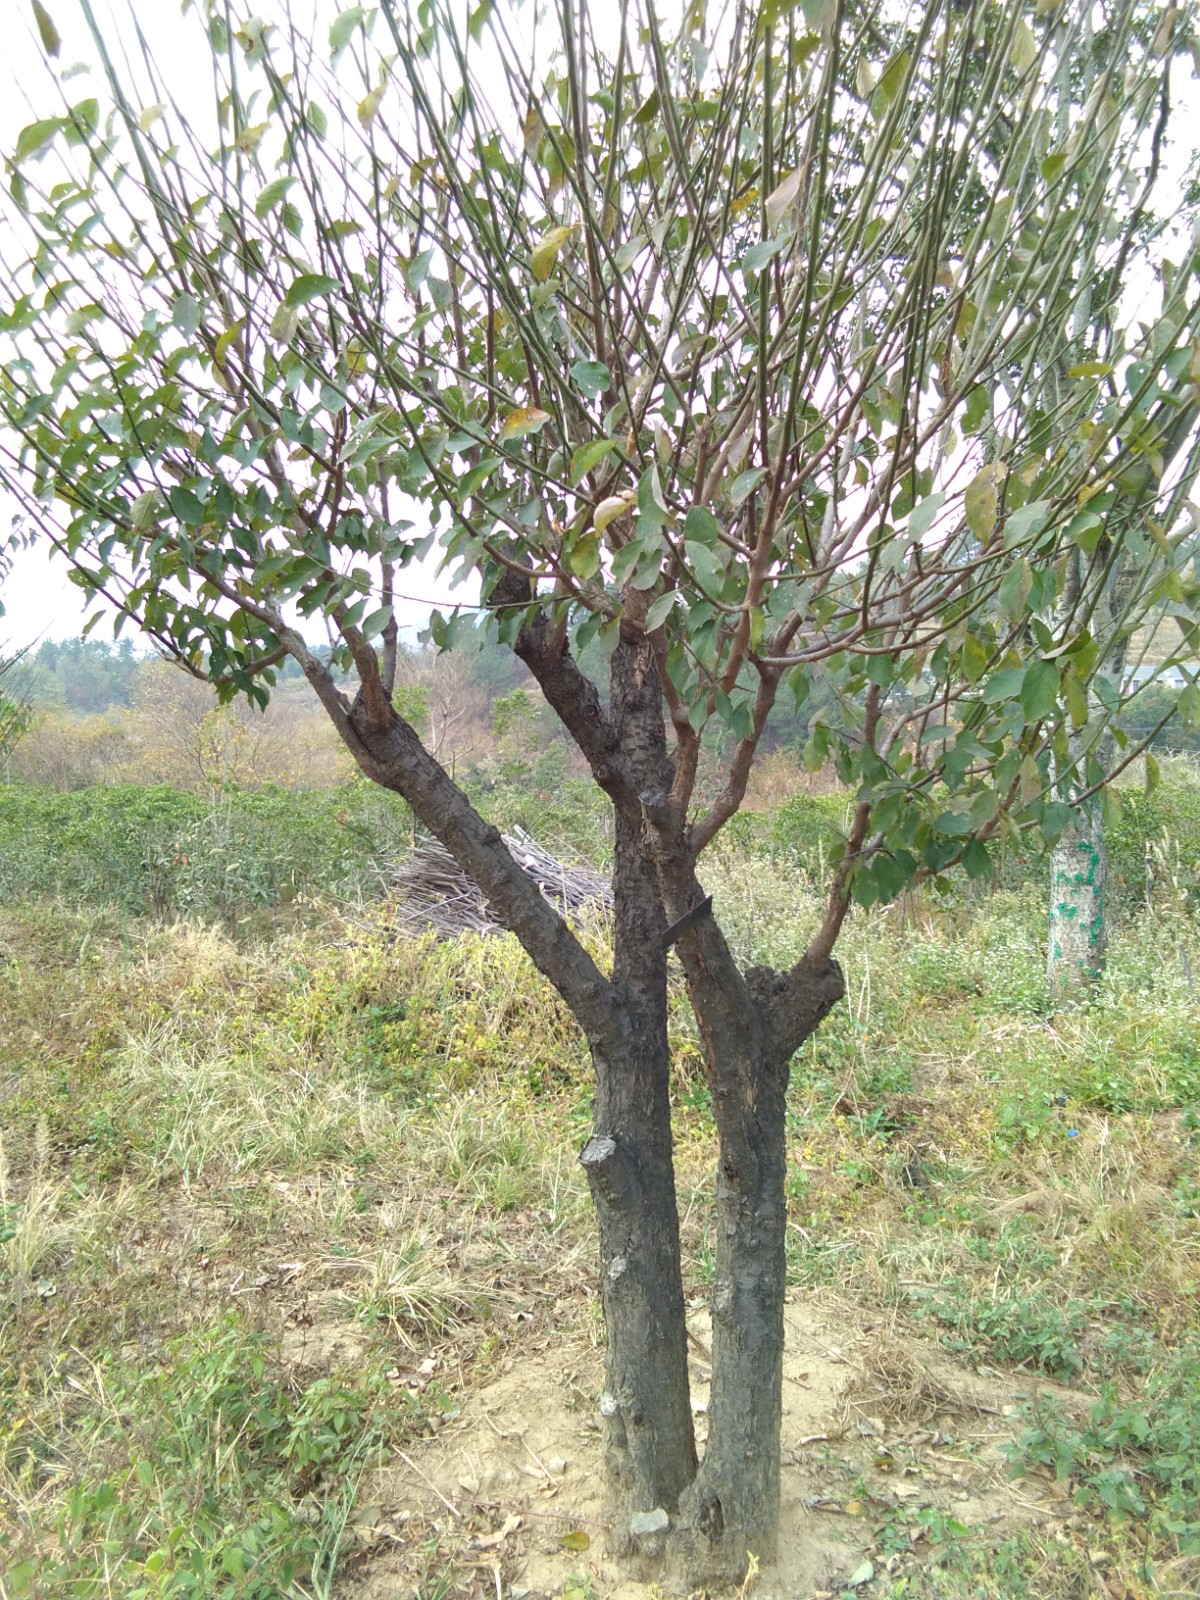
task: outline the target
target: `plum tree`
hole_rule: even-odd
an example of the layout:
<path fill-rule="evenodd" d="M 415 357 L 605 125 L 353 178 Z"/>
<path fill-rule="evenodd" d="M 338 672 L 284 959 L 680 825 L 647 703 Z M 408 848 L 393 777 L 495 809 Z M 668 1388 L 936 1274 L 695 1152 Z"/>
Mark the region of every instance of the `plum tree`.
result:
<path fill-rule="evenodd" d="M 842 0 L 685 1 L 667 19 L 648 1 L 353 5 L 311 27 L 295 5 L 244 19 L 222 0 L 193 5 L 191 44 L 215 90 L 146 37 L 133 5 L 121 53 L 84 0 L 36 16 L 61 102 L 21 132 L 10 164 L 2 480 L 23 502 L 26 533 L 61 550 L 83 584 L 189 670 L 262 703 L 284 658 L 297 662 L 364 775 L 401 794 L 477 883 L 574 1014 L 595 1061 L 595 1128 L 581 1155 L 595 1201 L 607 1343 L 603 1411 L 617 1546 L 685 1583 L 737 1579 L 776 1543 L 785 1265 L 785 1105 L 790 1059 L 844 993 L 833 949 L 851 906 L 883 903 L 917 879 L 987 872 L 994 842 L 1056 841 L 1107 783 L 1104 736 L 1121 723 L 1120 689 L 1100 671 L 1121 638 L 1166 613 L 1194 640 L 1193 397 L 1200 370 L 1195 242 L 1168 223 L 1155 133 L 1191 60 L 1183 10 L 1163 19 L 1135 0 L 1006 6 Z M 397 597 L 432 545 L 479 584 L 479 606 L 431 619 L 439 648 L 482 626 L 525 662 L 613 808 L 615 912 L 611 966 L 600 964 L 524 873 L 396 707 Z M 737 811 L 777 700 L 803 704 L 815 687 L 839 713 L 811 723 L 804 760 L 834 769 L 854 800 L 803 955 L 786 971 L 738 965 L 703 883 L 703 854 Z M 719 1141 L 710 1431 L 699 1459 L 690 1407 L 669 1088 L 666 976 L 673 951 L 682 965 L 707 1067 Z M 89 94 L 57 67 L 62 26 L 95 67 Z M 1185 419 L 1169 462 L 1149 415 Z M 1172 707 L 1195 725 L 1200 693 L 1189 679 Z M 337 646 L 329 659 L 309 643 L 309 621 L 325 623 Z M 717 729 L 723 754 L 714 779 L 700 759 Z"/>

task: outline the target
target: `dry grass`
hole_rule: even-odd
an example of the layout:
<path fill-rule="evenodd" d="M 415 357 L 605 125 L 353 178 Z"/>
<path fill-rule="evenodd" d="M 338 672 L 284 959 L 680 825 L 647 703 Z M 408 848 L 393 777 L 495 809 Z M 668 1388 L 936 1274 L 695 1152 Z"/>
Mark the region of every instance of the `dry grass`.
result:
<path fill-rule="evenodd" d="M 311 1372 L 351 1387 L 347 1415 L 371 1416 L 375 1379 L 417 1408 L 387 1427 L 430 1429 L 471 1375 L 539 1330 L 596 1339 L 591 1220 L 575 1152 L 587 1134 L 588 1061 L 567 1016 L 508 938 L 393 943 L 351 923 L 247 947 L 210 928 L 125 925 L 110 917 L 35 911 L 0 915 L 0 1442 L 0 1497 L 23 1544 L 48 1562 L 67 1495 L 134 1468 L 129 1420 L 195 1398 L 189 1449 L 200 1449 L 223 1361 L 251 1361 L 249 1339 L 266 1338 L 282 1412 L 300 1403 Z M 1049 1021 L 1039 1010 L 1031 907 L 1001 898 L 986 918 L 900 928 L 884 914 L 855 919 L 845 942 L 848 1002 L 796 1060 L 792 1101 L 791 1270 L 798 1286 L 831 1286 L 888 1328 L 866 1352 L 857 1407 L 896 1419 L 971 1410 L 971 1375 L 953 1362 L 1078 1363 L 1077 1382 L 1136 1386 L 1196 1325 L 1200 1260 L 1195 1131 L 1184 1118 L 1200 1015 L 1179 955 L 1147 963 L 1139 930 L 1116 951 L 1113 976 L 1093 1006 Z M 691 1022 L 675 994 L 677 1150 L 689 1294 L 703 1295 L 711 1269 L 712 1136 Z M 710 874 L 743 957 L 783 960 L 803 942 L 818 906 L 803 887 L 729 849 Z M 220 1441 L 227 1503 L 256 1507 L 265 1493 L 243 1433 Z M 151 1531 L 179 1512 L 168 1463 L 154 1464 L 137 1512 Z M 1171 947 L 1200 968 L 1200 939 L 1182 919 L 1170 927 Z M 931 1363 L 909 1340 L 912 1327 L 959 1348 Z M 976 1572 L 957 1588 L 908 1589 L 910 1595 L 995 1593 Z M 135 1375 L 163 1365 L 162 1390 L 139 1387 Z M 302 1491 L 293 1508 L 297 1527 L 314 1509 Z M 238 1324 L 226 1358 L 222 1318 Z"/>

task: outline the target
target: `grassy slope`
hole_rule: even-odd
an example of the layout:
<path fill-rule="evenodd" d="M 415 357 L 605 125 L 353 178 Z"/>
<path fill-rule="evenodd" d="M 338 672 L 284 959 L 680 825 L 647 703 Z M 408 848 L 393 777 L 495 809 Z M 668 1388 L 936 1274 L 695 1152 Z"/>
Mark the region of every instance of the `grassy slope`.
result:
<path fill-rule="evenodd" d="M 508 940 L 439 947 L 394 943 L 337 920 L 240 946 L 209 926 L 142 922 L 116 911 L 31 904 L 0 912 L 0 1596 L 276 1596 L 331 1593 L 335 1566 L 371 1538 L 355 1519 L 359 1472 L 382 1452 L 432 1430 L 533 1321 L 596 1338 L 590 1219 L 575 1160 L 589 1116 L 586 1060 L 562 1011 Z M 1200 1420 L 1195 1348 L 1200 1259 L 1200 936 L 1185 897 L 1163 883 L 1156 918 L 1132 922 L 1117 942 L 1110 973 L 1087 1008 L 1048 1017 L 1042 974 L 1040 894 L 1031 888 L 940 911 L 920 902 L 853 921 L 844 949 L 850 1000 L 798 1057 L 793 1081 L 792 1278 L 936 1331 L 967 1363 L 1023 1364 L 1103 1397 L 1093 1423 L 1043 1413 L 1013 1424 L 1027 1470 L 1062 1474 L 1087 1500 L 1053 1539 L 953 1533 L 930 1563 L 902 1567 L 890 1594 L 968 1596 L 1185 1593 L 1194 1588 Z M 759 830 L 713 865 L 711 877 L 746 957 L 787 959 L 816 911 L 802 878 L 762 855 Z M 708 1279 L 707 1190 L 713 1148 L 695 1047 L 681 1000 L 676 1015 L 678 1127 L 689 1283 L 700 1294 Z M 421 1592 L 444 1592 L 455 1576 L 431 1549 Z"/>

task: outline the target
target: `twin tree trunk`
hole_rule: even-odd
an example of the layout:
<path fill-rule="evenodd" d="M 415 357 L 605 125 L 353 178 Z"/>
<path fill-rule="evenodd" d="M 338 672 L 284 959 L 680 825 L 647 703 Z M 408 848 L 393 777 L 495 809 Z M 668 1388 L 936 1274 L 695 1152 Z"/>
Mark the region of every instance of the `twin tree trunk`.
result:
<path fill-rule="evenodd" d="M 786 1205 L 785 1102 L 791 1056 L 844 994 L 841 970 L 826 954 L 804 958 L 788 972 L 738 968 L 696 877 L 696 855 L 683 804 L 671 797 L 677 769 L 667 753 L 663 699 L 654 658 L 641 629 L 624 629 L 613 656 L 609 707 L 575 665 L 563 634 L 541 616 L 523 627 L 517 648 L 613 802 L 615 824 L 613 969 L 607 979 L 406 722 L 397 715 L 366 657 L 360 697 L 348 708 L 320 663 L 304 651 L 300 661 L 365 775 L 400 794 L 467 871 L 570 1007 L 589 1043 L 596 1077 L 594 1131 L 582 1153 L 599 1223 L 601 1289 L 606 1329 L 606 1373 L 602 1399 L 614 1545 L 618 1554 L 682 1587 L 742 1579 L 750 1554 L 769 1562 L 776 1552 L 779 1507 Z M 672 1151 L 667 981 L 670 927 L 687 917 L 674 942 L 700 1031 L 719 1141 L 708 1440 L 702 1459 L 697 1458 L 688 1375 L 687 1329 Z"/>
<path fill-rule="evenodd" d="M 720 1143 L 716 1195 L 716 1265 L 711 1307 L 712 1372 L 706 1450 L 699 1464 L 693 1434 L 678 1216 L 673 1176 L 663 896 L 642 839 L 617 820 L 614 978 L 635 998 L 630 1049 L 615 1060 L 595 1044 L 596 1093 L 593 1135 L 582 1153 L 599 1223 L 601 1287 L 608 1343 L 602 1401 L 616 1553 L 650 1569 L 665 1558 L 666 1576 L 682 1585 L 742 1579 L 749 1552 L 766 1562 L 775 1556 L 779 1510 L 786 1227 L 786 1094 L 790 1054 L 773 1028 L 773 992 L 798 1015 L 786 1035 L 794 1050 L 843 993 L 840 970 L 832 963 L 794 979 L 760 970 L 742 978 L 710 913 L 680 937 L 680 952 L 702 1040 Z"/>

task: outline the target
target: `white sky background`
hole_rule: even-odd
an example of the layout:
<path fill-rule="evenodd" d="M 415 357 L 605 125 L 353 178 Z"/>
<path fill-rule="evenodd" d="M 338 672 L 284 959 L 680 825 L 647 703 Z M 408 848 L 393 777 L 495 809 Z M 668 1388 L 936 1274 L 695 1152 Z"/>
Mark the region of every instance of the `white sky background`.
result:
<path fill-rule="evenodd" d="M 95 58 L 76 0 L 44 0 L 64 42 L 57 63 L 48 63 L 38 36 L 29 0 L 0 0 L 5 22 L 4 61 L 0 68 L 0 158 L 14 148 L 21 129 L 39 118 L 58 114 L 64 89 L 74 102 L 86 97 L 97 78 L 81 73 L 61 88 L 54 79 L 66 69 Z M 41 640 L 77 637 L 96 603 L 69 579 L 67 563 L 45 547 L 37 545 L 14 556 L 9 571 L 0 577 L 0 653 Z M 202 126 L 211 115 L 210 75 L 197 73 L 197 60 L 208 57 L 197 12 L 181 15 L 180 0 L 96 0 L 96 15 L 117 47 L 113 52 L 119 62 L 123 37 L 133 52 L 137 42 L 129 37 L 129 12 L 135 13 L 151 43 L 156 62 L 173 93 Z M 438 575 L 438 552 L 398 574 L 398 588 L 411 598 L 397 598 L 394 609 L 401 629 L 410 633 L 425 627 L 431 609 L 473 603 L 478 597 L 478 584 L 465 583 L 452 590 L 449 575 Z M 350 0 L 290 0 L 293 13 L 314 15 L 312 36 L 320 52 L 327 38 L 330 21 Z M 6 535 L 17 508 L 0 490 L 0 534 Z M 101 622 L 92 637 L 111 638 L 111 627 Z M 149 645 L 128 622 L 122 634 Z M 316 624 L 304 625 L 314 639 L 324 638 Z M 246 5 L 247 13 L 261 8 Z"/>

